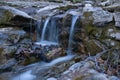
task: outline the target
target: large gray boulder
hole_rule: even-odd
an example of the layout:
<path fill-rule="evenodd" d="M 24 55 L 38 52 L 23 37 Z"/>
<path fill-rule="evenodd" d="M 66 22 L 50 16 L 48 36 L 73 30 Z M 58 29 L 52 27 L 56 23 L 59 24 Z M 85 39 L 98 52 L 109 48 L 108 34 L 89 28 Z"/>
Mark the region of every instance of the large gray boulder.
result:
<path fill-rule="evenodd" d="M 22 25 L 20 26 L 27 25 L 29 24 L 29 26 L 31 21 L 32 23 L 32 19 L 33 20 L 31 16 L 30 16 L 26 13 L 17 9 L 13 8 L 14 7 L 5 6 L 1 6 L 0 9 L 0 25 L 15 25 L 19 26 Z"/>
<path fill-rule="evenodd" d="M 92 61 L 85 61 L 87 62 L 84 61 L 82 62 L 76 63 L 72 65 L 69 69 L 62 73 L 60 79 L 57 80 L 120 80 L 120 79 L 114 76 L 109 76 L 103 73 L 100 73 L 94 69 L 93 69 L 95 65 Z"/>
<path fill-rule="evenodd" d="M 0 45 L 9 45 L 17 43 L 19 41 L 27 36 L 26 32 L 23 30 L 16 30 L 12 28 L 8 27 L 10 28 L 0 28 Z"/>
<path fill-rule="evenodd" d="M 0 66 L 0 71 L 3 71 L 12 70 L 12 67 L 18 62 L 14 59 L 12 59 L 8 60 L 5 64 L 1 65 Z"/>
<path fill-rule="evenodd" d="M 93 24 L 95 24 L 97 26 L 104 26 L 105 24 L 113 21 L 113 14 L 107 11 L 101 10 L 99 11 L 95 11 L 93 14 L 94 21 Z"/>

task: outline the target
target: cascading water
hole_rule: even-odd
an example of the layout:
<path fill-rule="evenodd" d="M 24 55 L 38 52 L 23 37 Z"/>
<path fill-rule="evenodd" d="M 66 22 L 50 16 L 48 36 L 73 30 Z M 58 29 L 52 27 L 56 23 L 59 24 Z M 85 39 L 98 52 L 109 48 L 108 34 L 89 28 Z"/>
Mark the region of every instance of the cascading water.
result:
<path fill-rule="evenodd" d="M 69 37 L 68 48 L 67 52 L 68 50 L 68 52 L 66 53 L 71 54 L 72 50 L 71 46 L 72 46 L 73 35 L 74 33 L 74 28 L 77 20 L 79 16 L 77 15 L 73 15 L 72 17 L 72 21 L 70 31 Z"/>
<path fill-rule="evenodd" d="M 38 30 L 37 35 L 37 42 L 34 44 L 40 45 L 44 45 L 42 46 L 47 45 L 58 45 L 58 38 L 57 37 L 58 33 L 57 30 L 58 32 L 56 24 L 56 19 L 53 17 L 51 16 L 47 18 L 44 24 L 41 35 L 41 40 L 38 40 L 40 36 L 40 28 L 39 30 L 40 26 L 40 24 L 38 21 L 37 26 L 36 30 L 37 29 L 38 29 L 37 32 Z"/>
<path fill-rule="evenodd" d="M 57 33 L 58 35 L 58 30 L 56 24 L 56 19 L 54 18 L 52 19 L 51 20 L 51 26 L 49 28 L 49 33 L 48 40 L 54 42 L 58 42 Z"/>
<path fill-rule="evenodd" d="M 57 33 L 56 20 L 53 18 L 52 20 L 51 17 L 48 17 L 45 22 L 44 25 L 43 30 L 42 28 L 42 32 L 41 41 L 43 45 L 43 43 L 49 45 L 51 44 L 51 41 L 53 45 L 54 43 L 52 42 L 57 42 L 57 35 L 58 31 Z M 75 25 L 77 20 L 79 16 L 77 15 L 73 15 L 72 20 L 70 31 L 69 42 L 68 47 L 68 51 L 69 53 L 67 54 L 71 54 L 72 49 L 71 48 L 71 43 L 73 38 L 74 30 Z M 66 55 L 68 56 L 61 57 L 54 60 L 49 63 L 45 63 L 41 65 L 43 65 L 41 68 L 41 69 L 49 66 L 50 67 L 60 62 L 62 62 L 73 59 L 74 57 L 74 55 Z M 29 70 L 25 72 L 20 74 L 12 79 L 13 80 L 35 80 L 36 76 L 32 74 L 32 70 Z M 39 37 L 40 33 L 40 21 L 37 22 L 37 28 L 36 26 L 37 31 L 36 29 L 37 33 L 37 37 L 39 40 L 40 35 Z M 49 33 L 48 31 L 48 36 L 47 37 L 48 41 L 46 43 L 45 39 L 46 40 L 45 34 L 47 30 L 48 29 Z M 47 29 L 47 27 L 50 22 L 50 24 L 48 28 Z M 45 42 L 42 42 L 43 41 Z"/>
<path fill-rule="evenodd" d="M 45 33 L 49 22 L 51 18 L 52 17 L 48 17 L 45 22 L 44 25 L 42 32 L 41 39 L 41 41 L 44 41 L 45 37 Z"/>
<path fill-rule="evenodd" d="M 40 39 L 40 28 L 41 22 L 39 21 L 37 21 L 36 28 L 37 40 L 38 42 Z"/>

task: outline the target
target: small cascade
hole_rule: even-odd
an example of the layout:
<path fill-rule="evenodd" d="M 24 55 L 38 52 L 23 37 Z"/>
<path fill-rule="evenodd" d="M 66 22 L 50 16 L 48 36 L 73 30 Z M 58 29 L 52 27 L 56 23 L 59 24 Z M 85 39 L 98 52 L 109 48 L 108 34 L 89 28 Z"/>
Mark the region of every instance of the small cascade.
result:
<path fill-rule="evenodd" d="M 45 37 L 45 33 L 49 22 L 51 18 L 52 17 L 48 17 L 45 22 L 44 25 L 42 32 L 41 39 L 41 41 L 44 41 Z"/>
<path fill-rule="evenodd" d="M 52 19 L 51 20 L 51 26 L 49 28 L 49 35 L 48 33 L 49 37 L 48 35 L 48 40 L 54 42 L 58 42 L 58 37 L 57 39 L 58 31 L 58 30 L 56 26 L 56 19 L 54 18 Z"/>
<path fill-rule="evenodd" d="M 41 32 L 40 27 L 40 21 L 37 22 L 36 30 L 37 29 L 36 31 L 38 32 L 36 32 L 37 34 L 37 42 L 35 44 L 44 46 L 47 45 L 58 45 L 58 30 L 56 24 L 56 18 L 55 18 L 51 16 L 47 18 L 44 24 L 42 31 L 42 33 L 39 32 Z M 41 35 L 41 40 L 40 37 L 40 33 Z"/>
<path fill-rule="evenodd" d="M 31 65 L 33 68 L 32 70 L 24 71 L 26 72 L 21 73 L 18 75 L 12 78 L 11 80 L 36 80 L 36 75 L 33 75 L 32 72 L 34 69 L 35 66 L 40 66 L 41 69 L 44 69 L 49 67 L 50 68 L 55 65 L 59 63 L 71 60 L 76 56 L 74 55 L 69 55 L 55 59 L 49 63 L 44 62 L 40 62 L 37 64 L 38 63 Z"/>
<path fill-rule="evenodd" d="M 36 26 L 36 36 L 37 34 L 36 38 L 37 36 L 37 41 L 40 41 L 40 28 L 41 22 L 39 21 L 37 21 Z"/>
<path fill-rule="evenodd" d="M 69 37 L 68 48 L 68 52 L 66 53 L 71 54 L 72 50 L 71 46 L 73 45 L 71 44 L 73 39 L 74 29 L 76 22 L 79 16 L 77 15 L 73 15 L 72 17 L 72 21 L 70 31 Z"/>
<path fill-rule="evenodd" d="M 32 28 L 33 30 L 32 23 L 33 25 L 32 20 L 31 18 L 29 25 L 30 25 L 30 34 L 29 34 L 32 41 Z"/>

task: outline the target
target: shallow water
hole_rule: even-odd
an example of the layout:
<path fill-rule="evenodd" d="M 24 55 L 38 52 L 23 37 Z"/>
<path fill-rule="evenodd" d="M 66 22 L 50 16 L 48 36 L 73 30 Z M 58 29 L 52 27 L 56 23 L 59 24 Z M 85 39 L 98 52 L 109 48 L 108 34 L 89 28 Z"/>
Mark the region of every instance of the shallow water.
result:
<path fill-rule="evenodd" d="M 42 65 L 39 67 L 43 68 L 50 67 L 56 64 L 61 62 L 68 61 L 74 58 L 75 55 L 69 55 L 55 59 L 52 61 L 48 63 L 44 62 L 40 62 L 39 65 Z M 14 77 L 12 80 L 35 80 L 36 76 L 32 74 L 32 70 L 28 70 L 28 71 L 22 73 Z M 37 63 L 36 65 L 38 65 Z M 35 65 L 34 64 L 34 66 L 35 66 Z"/>
<path fill-rule="evenodd" d="M 13 78 L 12 80 L 33 80 L 37 77 L 36 76 L 31 74 L 32 70 L 28 70 L 30 71 L 27 71 Z"/>
<path fill-rule="evenodd" d="M 45 63 L 44 67 L 45 66 L 52 66 L 58 63 L 71 60 L 75 55 L 69 55 L 55 59 L 49 63 Z"/>

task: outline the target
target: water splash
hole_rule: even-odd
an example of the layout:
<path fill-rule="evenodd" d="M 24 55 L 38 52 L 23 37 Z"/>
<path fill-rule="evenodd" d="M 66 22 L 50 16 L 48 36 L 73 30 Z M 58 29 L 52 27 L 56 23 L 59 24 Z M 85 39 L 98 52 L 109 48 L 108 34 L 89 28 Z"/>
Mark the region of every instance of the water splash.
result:
<path fill-rule="evenodd" d="M 32 70 L 29 70 L 29 71 L 22 73 L 19 75 L 13 78 L 12 80 L 33 80 L 37 77 L 36 76 L 31 74 Z"/>
<path fill-rule="evenodd" d="M 79 16 L 77 15 L 73 15 L 72 17 L 72 21 L 70 31 L 69 37 L 68 48 L 68 52 L 66 53 L 71 54 L 72 50 L 71 46 L 72 46 L 73 35 L 74 33 L 74 28 L 77 20 Z"/>
<path fill-rule="evenodd" d="M 37 42 L 34 43 L 37 45 L 43 45 L 41 46 L 50 45 L 58 45 L 58 29 L 56 25 L 56 18 L 51 16 L 49 16 L 46 20 L 43 27 L 41 35 L 41 39 L 39 39 L 40 37 L 40 24 L 41 23 L 37 22 L 36 30 L 37 28 L 36 32 L 37 30 Z"/>
<path fill-rule="evenodd" d="M 43 40 L 45 41 L 35 42 L 36 45 L 47 46 L 54 45 L 58 45 L 58 43 L 50 41 L 47 41 Z"/>
<path fill-rule="evenodd" d="M 45 38 L 45 33 L 49 22 L 51 18 L 52 17 L 48 17 L 45 22 L 44 25 L 42 32 L 41 39 L 42 42 Z"/>

